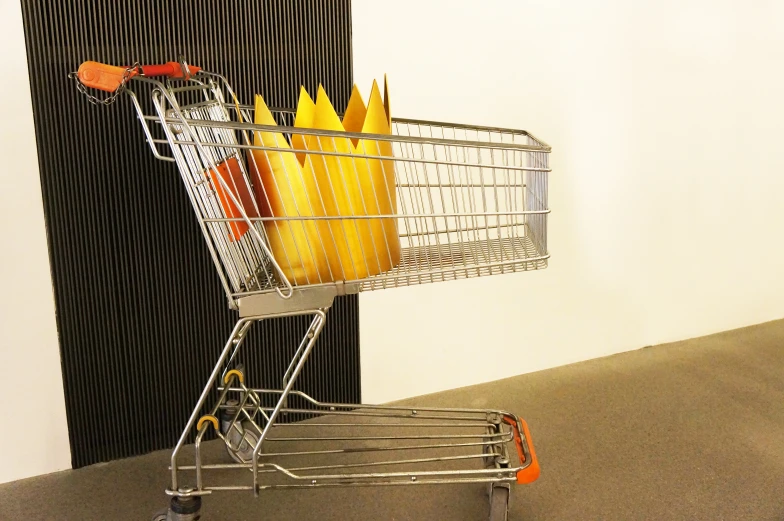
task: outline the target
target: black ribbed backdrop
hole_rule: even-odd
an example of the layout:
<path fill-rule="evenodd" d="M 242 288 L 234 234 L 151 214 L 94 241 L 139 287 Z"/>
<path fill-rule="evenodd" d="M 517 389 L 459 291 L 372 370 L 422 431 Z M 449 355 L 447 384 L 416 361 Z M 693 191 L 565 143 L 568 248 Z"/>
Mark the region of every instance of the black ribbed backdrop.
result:
<path fill-rule="evenodd" d="M 22 0 L 42 188 L 55 296 L 73 466 L 77 467 L 173 446 L 237 317 L 229 310 L 175 165 L 153 159 L 126 95 L 110 107 L 91 105 L 66 76 L 86 59 L 118 64 L 168 62 L 183 54 L 189 62 L 228 77 L 242 102 L 250 103 L 255 92 L 263 94 L 270 106 L 295 107 L 300 83 L 313 92 L 321 81 L 338 108 L 346 106 L 352 82 L 350 0 L 221 0 Z M 330 312 L 328 324 L 296 387 L 322 400 L 359 402 L 360 395 L 357 297 L 339 298 Z M 244 346 L 242 358 L 252 385 L 276 386 L 310 319 L 296 318 L 258 324 Z"/>

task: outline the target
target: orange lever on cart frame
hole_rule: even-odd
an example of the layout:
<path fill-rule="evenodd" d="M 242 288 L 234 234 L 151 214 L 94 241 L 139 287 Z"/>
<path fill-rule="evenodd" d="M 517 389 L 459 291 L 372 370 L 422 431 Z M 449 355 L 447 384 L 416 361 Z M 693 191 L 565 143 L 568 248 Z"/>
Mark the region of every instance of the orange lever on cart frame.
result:
<path fill-rule="evenodd" d="M 108 92 L 114 92 L 119 88 L 126 73 L 126 68 L 99 63 L 91 61 L 81 63 L 77 75 L 83 85 Z M 136 75 L 138 71 L 132 70 L 128 72 L 128 77 L 130 78 Z"/>
<path fill-rule="evenodd" d="M 526 484 L 534 482 L 540 476 L 540 468 L 533 445 L 532 439 L 526 422 L 521 419 L 519 421 L 523 432 L 521 433 L 519 428 L 517 419 L 513 417 L 504 415 L 503 420 L 512 427 L 515 442 L 520 458 L 521 465 L 529 464 L 525 468 L 517 472 L 517 482 L 520 484 Z M 531 462 L 527 462 L 528 458 L 524 449 L 523 440 L 524 438 L 530 457 Z"/>
<path fill-rule="evenodd" d="M 127 72 L 129 79 L 140 73 L 147 77 L 158 76 L 165 76 L 171 78 L 181 78 L 185 77 L 181 64 L 176 62 L 170 62 L 158 65 L 144 65 L 140 67 L 141 71 L 137 70 L 127 71 L 126 67 L 114 66 L 91 61 L 86 61 L 80 65 L 77 75 L 80 81 L 86 86 L 108 92 L 115 92 L 120 86 Z M 199 72 L 202 68 L 188 64 L 191 75 Z"/>

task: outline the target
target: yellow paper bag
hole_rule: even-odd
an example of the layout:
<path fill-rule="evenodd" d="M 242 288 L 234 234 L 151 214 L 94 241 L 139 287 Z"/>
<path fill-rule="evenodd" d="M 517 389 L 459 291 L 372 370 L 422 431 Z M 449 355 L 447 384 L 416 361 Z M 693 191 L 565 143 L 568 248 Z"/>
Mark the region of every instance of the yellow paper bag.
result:
<path fill-rule="evenodd" d="M 318 186 L 311 170 L 301 168 L 296 156 L 281 133 L 256 131 L 254 135 L 254 146 L 273 147 L 280 150 L 251 150 L 248 160 L 256 198 L 263 217 L 316 217 L 325 215 L 324 207 L 318 194 Z M 272 254 L 286 276 L 294 284 L 299 285 L 333 281 L 333 276 L 317 222 L 312 219 L 300 220 L 279 220 L 263 221 Z M 261 96 L 256 95 L 254 123 L 262 125 L 277 125 Z"/>
<path fill-rule="evenodd" d="M 395 215 L 397 210 L 394 169 L 392 157 L 392 143 L 383 140 L 292 134 L 290 147 L 281 133 L 257 132 L 253 143 L 258 146 L 274 147 L 282 151 L 253 151 L 251 157 L 258 166 L 251 165 L 251 172 L 257 172 L 254 187 L 263 215 L 280 217 L 313 216 L 312 220 L 266 222 L 265 227 L 273 254 L 286 274 L 297 284 L 360 279 L 390 270 L 400 262 L 400 244 L 395 218 L 367 218 L 376 215 Z M 319 86 L 315 103 L 303 87 L 300 92 L 294 127 L 387 135 L 391 133 L 388 89 L 385 78 L 385 91 L 383 100 L 375 81 L 367 107 L 355 85 L 342 122 L 323 88 Z M 261 97 L 256 96 L 256 124 L 274 125 L 275 121 Z M 342 219 L 317 220 L 320 216 L 346 217 Z"/>
<path fill-rule="evenodd" d="M 365 120 L 367 109 L 358 88 L 354 84 L 352 91 L 342 122 L 346 132 L 361 133 Z M 359 140 L 355 138 L 350 139 L 355 147 Z"/>
<path fill-rule="evenodd" d="M 344 280 L 355 280 L 380 273 L 381 269 L 377 254 L 374 250 L 370 223 L 365 219 L 353 219 L 349 217 L 367 215 L 360 186 L 361 178 L 365 175 L 351 156 L 352 145 L 349 139 L 340 137 L 306 136 L 306 149 L 316 152 L 325 152 L 329 154 L 309 153 L 306 165 L 310 167 L 318 183 L 326 214 L 332 216 L 345 216 L 350 218 L 330 221 L 332 234 L 335 239 L 338 257 L 343 272 Z M 324 90 L 320 85 L 316 99 L 312 128 L 335 131 L 343 131 L 344 127 Z"/>
<path fill-rule="evenodd" d="M 366 165 L 366 182 L 362 187 L 368 215 L 395 215 L 397 211 L 397 200 L 396 185 L 393 160 L 369 159 L 357 161 Z M 386 271 L 398 265 L 400 260 L 400 242 L 395 218 L 384 218 L 371 221 L 374 242 L 377 251 L 385 252 L 380 271 Z M 384 92 L 386 99 L 382 100 L 377 84 L 374 80 L 362 128 L 362 133 L 391 135 L 388 92 Z M 356 145 L 354 151 L 355 155 L 393 157 L 391 141 L 382 140 L 361 139 Z"/>
<path fill-rule="evenodd" d="M 314 144 L 314 136 L 308 136 L 294 133 L 292 137 L 292 148 L 303 151 L 296 154 L 300 166 L 306 174 L 307 179 L 316 179 L 316 192 L 313 196 L 318 197 L 324 215 L 337 215 L 335 210 L 336 204 L 324 173 L 325 169 L 320 168 L 320 155 L 309 159 L 305 151 Z M 317 223 L 319 234 L 333 280 L 346 280 L 346 274 L 338 252 L 339 248 L 346 248 L 346 236 L 341 223 L 336 220 L 322 220 Z M 294 126 L 298 128 L 314 128 L 314 122 L 316 115 L 316 105 L 303 86 L 300 93 Z"/>
<path fill-rule="evenodd" d="M 304 141 L 296 140 L 296 148 L 303 148 L 315 152 L 337 153 L 341 156 L 311 153 L 303 166 L 311 168 L 318 182 L 327 215 L 346 216 L 347 219 L 331 220 L 331 229 L 345 280 L 359 279 L 385 272 L 397 265 L 400 258 L 400 244 L 394 218 L 368 219 L 363 217 L 375 215 L 393 215 L 397 212 L 393 161 L 375 159 L 366 156 L 392 156 L 391 143 L 384 141 L 334 137 L 305 136 Z M 370 105 L 366 107 L 357 88 L 354 87 L 343 121 L 339 119 L 324 89 L 320 87 L 316 99 L 311 127 L 324 130 L 390 134 L 388 115 L 375 82 Z M 307 117 L 300 120 L 298 111 L 298 126 L 307 126 Z"/>

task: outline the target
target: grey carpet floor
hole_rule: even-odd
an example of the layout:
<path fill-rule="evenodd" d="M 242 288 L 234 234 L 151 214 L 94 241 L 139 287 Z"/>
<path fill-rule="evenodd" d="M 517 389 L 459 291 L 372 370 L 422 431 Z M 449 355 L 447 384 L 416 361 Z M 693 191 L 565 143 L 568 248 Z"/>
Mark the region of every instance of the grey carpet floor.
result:
<path fill-rule="evenodd" d="M 563 520 L 784 520 L 784 320 L 720 334 L 651 348 L 405 401 L 413 405 L 486 407 L 511 410 L 528 419 L 542 467 L 542 477 L 532 485 L 512 486 L 510 521 Z M 487 499 L 482 485 L 263 491 L 257 500 L 249 493 L 218 493 L 204 500 L 203 521 L 250 520 L 397 520 L 480 521 L 487 516 Z M 165 503 L 167 451 L 0 485 L 0 520 L 145 520 Z"/>

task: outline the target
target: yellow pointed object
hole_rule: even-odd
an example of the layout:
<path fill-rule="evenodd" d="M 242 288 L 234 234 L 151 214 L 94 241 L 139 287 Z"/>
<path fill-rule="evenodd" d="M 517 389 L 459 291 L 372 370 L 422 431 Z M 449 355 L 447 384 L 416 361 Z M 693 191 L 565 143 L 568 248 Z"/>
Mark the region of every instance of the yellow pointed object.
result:
<path fill-rule="evenodd" d="M 363 169 L 361 187 L 368 215 L 395 215 L 397 208 L 396 188 L 393 160 L 369 159 L 356 161 Z M 399 236 L 394 218 L 370 219 L 375 250 L 384 254 L 380 256 L 381 271 L 386 271 L 398 265 L 400 260 L 400 247 Z M 390 135 L 389 118 L 377 84 L 374 80 L 362 129 L 362 133 Z M 383 140 L 361 139 L 353 152 L 357 155 L 392 157 L 392 149 L 391 142 Z"/>
<path fill-rule="evenodd" d="M 282 151 L 252 150 L 248 158 L 249 168 L 253 182 L 256 199 L 263 217 L 314 217 L 326 215 L 318 193 L 317 183 L 310 169 L 302 169 L 293 151 L 287 152 L 290 148 L 282 133 L 257 131 L 254 135 L 254 147 L 274 147 Z M 334 280 L 327 261 L 328 253 L 324 247 L 316 220 L 284 220 L 264 221 L 264 227 L 273 256 L 286 276 L 293 283 L 298 285 L 319 283 Z M 261 125 L 277 125 L 261 96 L 257 95 L 255 99 L 255 123 Z"/>
<path fill-rule="evenodd" d="M 343 126 L 346 132 L 358 133 L 362 132 L 362 128 L 366 117 L 367 109 L 358 88 L 354 84 L 346 111 L 343 118 Z M 353 145 L 357 146 L 359 139 L 351 139 Z"/>
<path fill-rule="evenodd" d="M 295 118 L 294 127 L 305 128 L 313 128 L 313 122 L 316 107 L 314 102 L 307 92 L 305 88 L 301 87 L 296 114 Z M 305 140 L 305 136 L 297 134 L 293 134 L 291 139 L 292 143 L 292 148 L 299 150 L 306 150 L 307 148 Z M 297 153 L 296 155 L 300 165 L 305 165 L 306 153 Z"/>
<path fill-rule="evenodd" d="M 353 146 L 348 138 L 307 136 L 308 149 L 339 154 L 335 155 L 310 154 L 309 162 L 318 181 L 326 213 L 331 216 L 347 216 L 347 219 L 330 220 L 330 227 L 345 280 L 351 280 L 363 278 L 380 273 L 382 269 L 373 246 L 373 237 L 368 219 L 353 219 L 349 217 L 368 215 L 360 185 L 363 172 L 357 167 L 360 162 L 351 157 Z M 320 86 L 316 98 L 316 108 L 312 128 L 335 131 L 343 131 L 344 127 L 322 86 Z"/>
<path fill-rule="evenodd" d="M 392 124 L 392 119 L 391 114 L 389 93 L 388 82 L 386 74 L 384 76 L 384 106 L 387 117 L 388 125 L 391 134 Z"/>
<path fill-rule="evenodd" d="M 263 216 L 288 217 L 346 217 L 326 220 L 309 219 L 264 222 L 273 254 L 286 274 L 295 284 L 361 279 L 390 270 L 400 263 L 400 244 L 395 217 L 367 218 L 380 215 L 397 215 L 397 201 L 392 144 L 385 140 L 321 136 L 292 133 L 290 147 L 280 132 L 256 132 L 253 145 L 278 148 L 274 151 L 254 150 L 250 156 L 255 164 L 249 170 L 256 173 L 254 188 Z M 355 85 L 343 121 L 339 118 L 323 87 L 319 86 L 315 101 L 301 88 L 294 127 L 369 134 L 389 135 L 391 131 L 388 86 L 385 78 L 383 99 L 374 81 L 367 107 Z M 255 123 L 266 125 L 276 125 L 272 115 L 261 97 L 257 95 Z"/>

